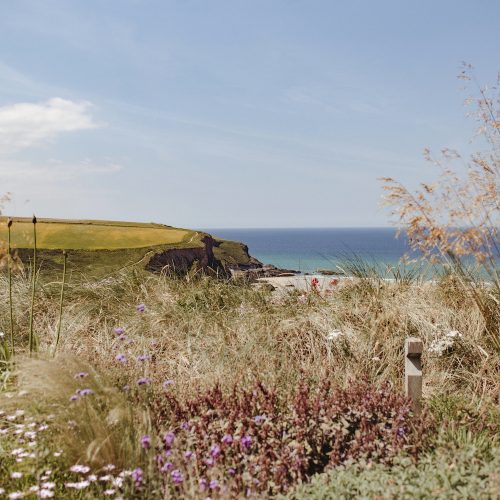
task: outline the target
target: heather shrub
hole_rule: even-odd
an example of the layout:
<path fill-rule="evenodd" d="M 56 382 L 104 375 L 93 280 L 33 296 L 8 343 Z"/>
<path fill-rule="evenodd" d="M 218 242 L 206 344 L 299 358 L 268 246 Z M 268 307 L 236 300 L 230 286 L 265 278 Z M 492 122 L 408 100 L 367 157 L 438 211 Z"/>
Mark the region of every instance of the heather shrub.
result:
<path fill-rule="evenodd" d="M 224 392 L 219 385 L 200 393 L 185 402 L 173 392 L 157 403 L 153 411 L 153 423 L 162 439 L 156 449 L 157 466 L 163 475 L 166 490 L 175 495 L 187 494 L 196 482 L 200 492 L 209 495 L 219 494 L 225 496 L 261 494 L 272 495 L 288 491 L 292 485 L 306 481 L 312 476 L 350 460 L 388 463 L 399 453 L 416 453 L 426 437 L 422 424 L 425 419 L 412 417 L 407 400 L 386 385 L 377 388 L 365 382 L 353 382 L 345 389 L 333 387 L 326 376 L 317 386 L 303 380 L 299 383 L 292 398 L 286 401 L 276 389 L 268 388 L 258 380 L 251 389 L 236 383 L 231 392 Z"/>

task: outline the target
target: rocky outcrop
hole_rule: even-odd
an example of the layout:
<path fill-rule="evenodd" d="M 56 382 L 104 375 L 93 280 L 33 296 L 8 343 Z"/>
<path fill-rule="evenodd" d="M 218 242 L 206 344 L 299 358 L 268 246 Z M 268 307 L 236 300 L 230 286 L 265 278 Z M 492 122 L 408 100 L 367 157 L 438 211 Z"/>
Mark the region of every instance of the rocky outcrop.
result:
<path fill-rule="evenodd" d="M 158 272 L 165 271 L 180 275 L 185 274 L 190 270 L 194 269 L 213 272 L 219 272 L 223 270 L 223 265 L 214 257 L 213 248 L 216 242 L 210 235 L 206 235 L 201 240 L 202 245 L 193 247 L 167 249 L 152 256 L 146 266 L 146 270 L 153 272 Z"/>
<path fill-rule="evenodd" d="M 285 276 L 298 273 L 292 270 L 279 269 L 272 265 L 266 265 L 250 255 L 248 247 L 243 243 L 225 240 L 217 240 L 206 233 L 201 240 L 202 245 L 193 247 L 167 249 L 152 256 L 146 266 L 146 270 L 153 272 L 169 272 L 182 275 L 193 269 L 228 277 L 233 277 L 254 280 L 262 277 Z"/>

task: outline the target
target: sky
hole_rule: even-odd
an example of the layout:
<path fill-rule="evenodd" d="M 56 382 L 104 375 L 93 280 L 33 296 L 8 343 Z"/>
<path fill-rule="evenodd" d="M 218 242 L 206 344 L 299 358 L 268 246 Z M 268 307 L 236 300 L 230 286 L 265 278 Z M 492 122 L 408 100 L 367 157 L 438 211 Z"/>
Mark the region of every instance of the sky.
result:
<path fill-rule="evenodd" d="M 465 117 L 463 83 L 456 79 L 462 60 L 474 64 L 479 82 L 494 83 L 500 66 L 500 3 L 496 0 L 343 1 L 295 0 L 32 0 L 0 1 L 0 194 L 11 191 L 13 199 L 4 212 L 15 215 L 150 221 L 182 227 L 372 227 L 389 225 L 388 213 L 380 208 L 381 188 L 379 177 L 394 177 L 411 188 L 432 177 L 434 171 L 421 157 L 424 147 L 469 149 L 475 123 Z"/>

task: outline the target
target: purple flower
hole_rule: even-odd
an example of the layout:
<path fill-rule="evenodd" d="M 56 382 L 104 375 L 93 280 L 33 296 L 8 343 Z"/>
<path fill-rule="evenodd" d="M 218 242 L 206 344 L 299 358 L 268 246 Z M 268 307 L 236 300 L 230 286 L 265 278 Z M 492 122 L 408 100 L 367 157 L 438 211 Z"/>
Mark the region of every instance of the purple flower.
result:
<path fill-rule="evenodd" d="M 122 341 L 126 341 L 128 338 L 127 336 L 123 334 L 124 335 L 120 335 L 118 338 L 118 340 Z M 129 341 L 130 344 L 133 341 Z"/>
<path fill-rule="evenodd" d="M 150 383 L 151 381 L 150 379 L 145 377 L 142 377 L 138 379 L 137 382 L 138 385 L 146 385 Z"/>
<path fill-rule="evenodd" d="M 140 441 L 142 448 L 146 449 L 147 451 L 151 446 L 151 437 L 148 435 L 143 435 Z"/>
<path fill-rule="evenodd" d="M 115 358 L 115 360 L 121 363 L 126 363 L 127 361 L 126 356 L 123 354 L 118 354 Z"/>
<path fill-rule="evenodd" d="M 250 436 L 246 435 L 240 439 L 241 445 L 245 448 L 250 448 L 252 443 L 252 439 Z"/>
<path fill-rule="evenodd" d="M 83 389 L 78 389 L 77 392 L 80 396 L 84 396 L 92 394 L 93 392 L 90 388 L 87 388 Z"/>
<path fill-rule="evenodd" d="M 137 360 L 141 362 L 148 361 L 152 358 L 149 355 L 145 354 L 143 355 L 139 355 L 137 358 Z"/>
<path fill-rule="evenodd" d="M 405 429 L 403 427 L 399 427 L 401 428 L 398 428 L 397 432 L 397 436 L 400 437 L 404 437 L 405 433 Z"/>
<path fill-rule="evenodd" d="M 202 477 L 199 481 L 199 485 L 200 491 L 205 491 L 208 485 L 208 483 L 207 479 L 203 478 Z"/>
<path fill-rule="evenodd" d="M 228 434 L 225 434 L 222 439 L 221 442 L 227 445 L 231 444 L 233 442 L 233 438 L 232 435 Z"/>
<path fill-rule="evenodd" d="M 167 462 L 162 466 L 161 471 L 163 472 L 167 472 L 172 470 L 173 468 L 173 464 L 171 462 Z"/>
<path fill-rule="evenodd" d="M 126 330 L 122 327 L 118 327 L 114 328 L 114 330 L 115 334 L 119 336 L 123 334 L 125 331 Z"/>
<path fill-rule="evenodd" d="M 180 470 L 176 469 L 171 472 L 171 476 L 173 481 L 175 484 L 179 484 L 183 482 L 183 476 Z"/>
<path fill-rule="evenodd" d="M 175 383 L 174 380 L 168 379 L 163 382 L 163 387 L 166 388 L 167 388 Z"/>
<path fill-rule="evenodd" d="M 212 479 L 209 484 L 209 488 L 213 490 L 218 489 L 219 485 L 219 483 L 216 479 Z"/>
<path fill-rule="evenodd" d="M 172 432 L 167 432 L 164 436 L 164 442 L 167 447 L 171 447 L 175 439 L 175 434 Z"/>
<path fill-rule="evenodd" d="M 88 373 L 86 372 L 78 372 L 80 373 L 76 373 L 74 376 L 75 379 L 80 379 L 84 378 L 88 376 Z"/>
<path fill-rule="evenodd" d="M 76 394 L 72 394 L 74 395 L 71 395 L 69 399 L 70 401 L 74 401 L 78 400 L 78 395 Z"/>
<path fill-rule="evenodd" d="M 189 430 L 189 424 L 187 422 L 183 422 L 181 425 L 181 428 L 184 430 Z"/>
<path fill-rule="evenodd" d="M 137 468 L 133 470 L 131 475 L 136 484 L 136 486 L 140 486 L 142 483 L 144 478 L 143 477 L 143 472 L 141 468 Z"/>
<path fill-rule="evenodd" d="M 235 476 L 236 472 L 236 469 L 235 469 L 231 467 L 231 468 L 228 469 L 228 474 L 231 476 Z"/>
<path fill-rule="evenodd" d="M 193 452 L 188 450 L 188 451 L 185 452 L 184 455 L 185 460 L 190 460 L 193 456 Z"/>
<path fill-rule="evenodd" d="M 215 459 L 219 456 L 221 452 L 221 448 L 218 445 L 214 444 L 216 445 L 212 445 L 210 451 L 210 455 Z"/>
<path fill-rule="evenodd" d="M 141 313 L 143 313 L 145 310 L 145 304 L 142 303 L 136 306 L 136 310 Z"/>
<path fill-rule="evenodd" d="M 214 458 L 210 457 L 204 460 L 204 461 L 206 465 L 210 467 L 214 465 L 215 461 Z"/>
<path fill-rule="evenodd" d="M 265 415 L 259 415 L 254 418 L 255 423 L 260 423 L 266 419 Z"/>

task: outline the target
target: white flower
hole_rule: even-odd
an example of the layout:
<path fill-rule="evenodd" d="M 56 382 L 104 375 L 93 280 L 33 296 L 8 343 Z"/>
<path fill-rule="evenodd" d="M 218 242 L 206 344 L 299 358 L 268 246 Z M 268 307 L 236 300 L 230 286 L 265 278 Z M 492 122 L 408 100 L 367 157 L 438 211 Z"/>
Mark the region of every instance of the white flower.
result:
<path fill-rule="evenodd" d="M 0 339 L 5 337 L 5 333 L 1 331 L 0 332 Z"/>
<path fill-rule="evenodd" d="M 23 474 L 20 472 L 12 472 L 11 474 L 11 478 L 13 479 L 17 479 L 22 478 Z"/>
<path fill-rule="evenodd" d="M 24 495 L 24 493 L 22 492 L 13 492 L 8 495 L 9 500 L 10 499 L 18 499 L 23 497 Z"/>
<path fill-rule="evenodd" d="M 84 474 L 89 472 L 90 471 L 90 467 L 83 465 L 82 465 L 77 464 L 71 467 L 70 466 L 70 471 L 73 472 L 78 473 L 82 473 Z"/>
<path fill-rule="evenodd" d="M 57 451 L 59 452 L 54 452 L 53 455 L 55 457 L 59 457 L 62 453 L 62 451 Z"/>
<path fill-rule="evenodd" d="M 94 474 L 90 474 L 92 475 L 88 475 L 87 478 L 89 481 L 93 482 L 97 480 L 97 476 Z"/>
<path fill-rule="evenodd" d="M 331 342 L 336 340 L 343 336 L 344 335 L 342 331 L 335 329 L 327 333 L 326 340 Z"/>
<path fill-rule="evenodd" d="M 461 338 L 462 336 L 462 335 L 459 331 L 453 330 L 451 331 L 449 331 L 446 335 L 446 337 L 451 338 Z"/>
<path fill-rule="evenodd" d="M 71 482 L 65 483 L 65 486 L 69 488 L 79 489 L 83 489 L 89 486 L 90 484 L 90 482 L 86 480 L 82 480 L 84 481 L 76 482 Z"/>
<path fill-rule="evenodd" d="M 103 467 L 104 472 L 105 471 L 111 471 L 115 469 L 117 467 L 113 464 L 109 464 Z"/>
<path fill-rule="evenodd" d="M 29 488 L 29 491 L 33 493 L 37 493 L 39 490 L 40 489 L 39 486 L 35 485 Z"/>
<path fill-rule="evenodd" d="M 113 476 L 108 474 L 108 475 L 101 476 L 99 479 L 101 481 L 109 481 L 113 479 Z"/>
<path fill-rule="evenodd" d="M 108 496 L 110 496 L 114 494 L 115 492 L 115 490 L 113 489 L 108 489 L 104 491 L 104 494 Z"/>
<path fill-rule="evenodd" d="M 55 488 L 56 484 L 53 482 L 45 482 L 41 484 L 41 487 L 45 489 L 51 489 Z"/>
<path fill-rule="evenodd" d="M 47 498 L 52 497 L 54 496 L 54 492 L 48 489 L 41 489 L 38 494 L 39 498 Z"/>
<path fill-rule="evenodd" d="M 25 451 L 24 450 L 23 448 L 17 448 L 13 450 L 12 449 L 11 455 L 16 456 L 21 454 Z"/>

